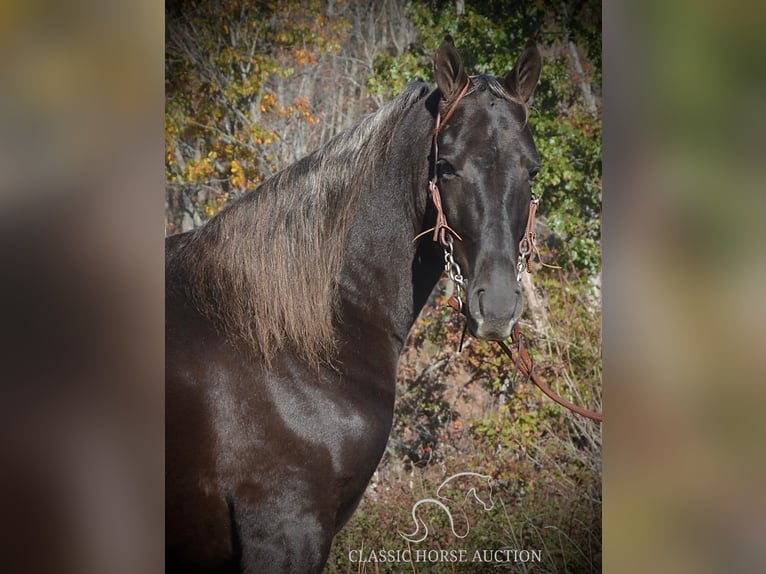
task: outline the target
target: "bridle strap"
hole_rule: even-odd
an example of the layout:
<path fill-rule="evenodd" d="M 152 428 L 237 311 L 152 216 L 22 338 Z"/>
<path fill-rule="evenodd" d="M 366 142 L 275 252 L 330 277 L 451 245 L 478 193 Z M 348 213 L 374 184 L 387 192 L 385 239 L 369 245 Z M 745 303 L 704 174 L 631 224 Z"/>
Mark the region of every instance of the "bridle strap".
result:
<path fill-rule="evenodd" d="M 536 253 L 539 257 L 539 251 L 535 243 L 535 231 L 534 231 L 536 215 L 539 203 L 539 199 L 533 192 L 530 204 L 528 219 L 524 234 L 519 244 L 519 254 L 523 261 L 526 271 L 531 272 L 530 265 L 531 254 Z"/>
<path fill-rule="evenodd" d="M 470 78 L 468 78 L 467 82 L 450 107 L 442 120 L 440 113 L 437 113 L 437 118 L 434 130 L 434 138 L 438 135 L 457 109 L 458 104 L 467 93 L 471 83 Z M 438 154 L 434 154 L 436 159 Z"/>
<path fill-rule="evenodd" d="M 518 259 L 516 267 L 516 278 L 518 282 L 521 278 L 521 272 L 526 271 L 531 274 L 531 266 L 530 261 L 533 253 L 537 254 L 538 258 L 542 261 L 537 247 L 535 243 L 535 219 L 539 203 L 539 199 L 533 191 L 531 197 L 527 223 L 523 236 L 519 243 L 518 252 Z"/>
<path fill-rule="evenodd" d="M 443 248 L 447 249 L 449 242 L 449 234 L 454 235 L 458 240 L 462 240 L 459 234 L 449 226 L 444 212 L 439 188 L 438 187 L 438 173 L 436 167 L 438 160 L 438 136 L 454 113 L 459 103 L 468 92 L 471 83 L 470 77 L 462 89 L 449 108 L 442 119 L 441 112 L 437 112 L 436 123 L 433 132 L 432 146 L 433 150 L 434 171 L 433 176 L 429 181 L 429 190 L 432 201 L 437 212 L 435 226 L 422 232 L 415 237 L 413 241 L 433 231 L 433 240 L 438 242 Z"/>

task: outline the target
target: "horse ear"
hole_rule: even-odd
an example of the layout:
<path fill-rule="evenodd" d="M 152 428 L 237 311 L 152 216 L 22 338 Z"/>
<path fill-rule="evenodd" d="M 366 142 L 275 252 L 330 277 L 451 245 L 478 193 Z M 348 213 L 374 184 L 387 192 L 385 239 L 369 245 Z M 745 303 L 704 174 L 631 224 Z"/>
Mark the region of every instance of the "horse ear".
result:
<path fill-rule="evenodd" d="M 456 49 L 452 37 L 447 35 L 435 54 L 434 62 L 434 66 L 437 85 L 442 93 L 444 99 L 450 100 L 457 96 L 468 81 L 468 77 L 461 58 Z"/>
<path fill-rule="evenodd" d="M 539 80 L 541 72 L 542 62 L 540 52 L 532 40 L 528 41 L 524 50 L 513 69 L 505 76 L 504 81 L 509 92 L 518 96 L 526 103 L 532 96 Z"/>

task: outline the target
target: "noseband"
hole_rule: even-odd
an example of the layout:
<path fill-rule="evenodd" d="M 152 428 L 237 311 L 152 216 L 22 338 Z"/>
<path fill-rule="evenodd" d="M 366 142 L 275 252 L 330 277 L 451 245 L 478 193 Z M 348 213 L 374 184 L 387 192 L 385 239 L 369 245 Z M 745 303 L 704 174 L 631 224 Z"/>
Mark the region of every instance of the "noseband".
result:
<path fill-rule="evenodd" d="M 438 160 L 438 136 L 454 113 L 459 103 L 468 92 L 471 82 L 470 77 L 442 119 L 441 112 L 437 112 L 436 122 L 432 139 L 434 171 L 428 185 L 431 199 L 437 212 L 435 226 L 416 235 L 415 240 L 433 231 L 433 240 L 439 243 L 444 249 L 445 270 L 454 286 L 454 292 L 449 301 L 449 305 L 459 313 L 463 310 L 463 294 L 465 287 L 465 281 L 460 268 L 454 257 L 454 243 L 453 236 L 462 241 L 459 234 L 449 226 L 443 207 L 440 191 L 438 185 L 438 173 L 436 167 Z M 576 413 L 599 422 L 603 420 L 602 415 L 575 405 L 556 394 L 544 380 L 534 371 L 532 361 L 525 349 L 518 322 L 512 330 L 512 340 L 516 346 L 517 356 L 514 362 L 512 351 L 503 341 L 496 341 L 501 350 L 515 363 L 515 368 L 531 379 L 546 395 L 559 404 Z M 526 228 L 519 245 L 515 279 L 520 280 L 523 271 L 531 272 L 531 258 L 533 253 L 540 254 L 535 242 L 535 219 L 540 199 L 532 192 Z M 463 342 L 461 337 L 460 349 Z"/>

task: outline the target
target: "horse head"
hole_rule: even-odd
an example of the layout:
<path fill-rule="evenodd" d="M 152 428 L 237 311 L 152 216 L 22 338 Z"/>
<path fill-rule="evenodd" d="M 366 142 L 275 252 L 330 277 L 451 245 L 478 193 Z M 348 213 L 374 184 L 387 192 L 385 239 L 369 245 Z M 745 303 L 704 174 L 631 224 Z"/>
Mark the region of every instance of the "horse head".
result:
<path fill-rule="evenodd" d="M 481 75 L 469 78 L 451 38 L 447 37 L 435 55 L 435 74 L 441 97 L 439 122 L 435 131 L 434 178 L 438 183 L 444 217 L 449 224 L 449 242 L 454 234 L 454 259 L 466 277 L 466 314 L 469 328 L 475 336 L 487 339 L 506 339 L 522 313 L 523 301 L 517 270 L 521 242 L 525 233 L 532 196 L 532 182 L 540 166 L 540 158 L 527 122 L 528 104 L 539 79 L 541 68 L 541 55 L 533 43 L 528 43 L 512 70 L 502 77 Z"/>

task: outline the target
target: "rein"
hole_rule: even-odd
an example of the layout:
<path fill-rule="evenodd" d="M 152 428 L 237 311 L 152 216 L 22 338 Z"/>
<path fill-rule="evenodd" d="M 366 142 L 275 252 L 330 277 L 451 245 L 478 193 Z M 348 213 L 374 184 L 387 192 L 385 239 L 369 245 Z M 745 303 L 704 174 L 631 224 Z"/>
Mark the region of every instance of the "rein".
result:
<path fill-rule="evenodd" d="M 510 347 L 504 341 L 494 341 L 516 366 L 523 376 L 530 378 L 535 385 L 545 394 L 557 403 L 574 412 L 583 416 L 599 422 L 603 422 L 603 415 L 576 405 L 568 401 L 553 391 L 550 387 L 534 370 L 533 362 L 525 348 L 523 342 L 523 336 L 520 331 L 518 323 L 515 323 L 511 336 L 513 342 L 516 346 L 517 354 L 516 360 L 514 360 L 513 353 Z"/>
<path fill-rule="evenodd" d="M 465 281 L 458 264 L 454 258 L 454 235 L 458 240 L 462 240 L 459 234 L 449 226 L 443 207 L 440 191 L 438 187 L 438 174 L 436 167 L 438 160 L 438 136 L 454 113 L 459 103 L 468 92 L 471 82 L 470 77 L 442 119 L 441 112 L 437 112 L 436 123 L 433 132 L 433 143 L 434 173 L 428 184 L 431 199 L 437 212 L 435 226 L 417 235 L 413 241 L 433 231 L 433 240 L 439 243 L 444 249 L 445 269 L 456 290 L 447 303 L 458 312 L 463 312 L 463 302 L 462 295 L 465 288 Z M 516 347 L 517 355 L 515 360 L 511 349 L 504 341 L 494 341 L 508 357 L 523 376 L 527 377 L 546 395 L 554 401 L 575 413 L 599 422 L 603 421 L 603 415 L 571 403 L 553 391 L 547 383 L 535 372 L 533 362 L 523 343 L 523 336 L 517 321 L 512 330 L 511 339 Z M 539 251 L 535 243 L 535 219 L 540 199 L 532 192 L 528 217 L 525 231 L 519 244 L 519 253 L 516 268 L 518 282 L 523 271 L 531 272 L 530 262 L 533 252 L 539 256 Z M 462 349 L 463 339 L 465 332 L 464 326 L 459 349 Z"/>

